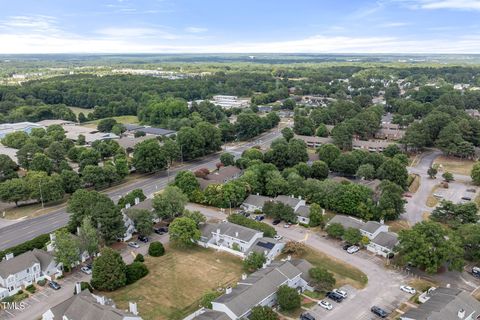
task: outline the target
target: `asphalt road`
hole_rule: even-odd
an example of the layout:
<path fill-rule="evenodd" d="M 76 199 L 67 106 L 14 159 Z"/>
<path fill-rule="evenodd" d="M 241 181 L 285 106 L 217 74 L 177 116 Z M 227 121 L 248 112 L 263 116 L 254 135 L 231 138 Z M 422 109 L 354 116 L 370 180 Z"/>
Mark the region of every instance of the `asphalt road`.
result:
<path fill-rule="evenodd" d="M 25 220 L 6 226 L 0 227 L 0 250 L 2 250 L 20 244 L 33 238 L 39 235 L 49 233 L 68 224 L 69 215 L 66 211 L 66 207 L 64 206 L 53 210 L 47 214 L 37 217 Z M 177 172 L 183 170 L 189 170 L 194 171 L 199 168 L 206 167 L 211 169 L 215 168 L 215 164 L 219 162 L 219 156 L 223 151 L 212 155 L 186 163 L 167 172 L 162 172 L 140 178 L 133 182 L 115 187 L 103 192 L 116 202 L 121 197 L 134 189 L 141 188 L 147 197 L 164 188 L 169 182 L 173 180 Z M 255 141 L 246 142 L 234 147 L 227 148 L 227 151 L 233 154 L 240 154 L 245 150 L 250 148 L 256 145 L 264 147 L 268 147 L 273 140 L 281 136 L 279 129 L 275 129 L 258 136 Z"/>

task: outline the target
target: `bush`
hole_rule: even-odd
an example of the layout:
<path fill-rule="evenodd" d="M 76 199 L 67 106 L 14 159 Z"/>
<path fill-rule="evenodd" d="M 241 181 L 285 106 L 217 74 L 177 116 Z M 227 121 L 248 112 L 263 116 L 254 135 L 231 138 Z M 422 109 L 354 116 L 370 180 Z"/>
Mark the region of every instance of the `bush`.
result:
<path fill-rule="evenodd" d="M 131 284 L 144 277 L 149 273 L 148 269 L 145 264 L 144 264 L 140 262 L 134 262 L 131 264 L 126 266 L 126 285 Z"/>
<path fill-rule="evenodd" d="M 38 285 L 43 287 L 43 285 L 44 287 L 46 283 L 46 279 L 40 279 L 42 280 L 38 280 L 37 283 Z"/>
<path fill-rule="evenodd" d="M 148 252 L 149 255 L 155 257 L 163 256 L 165 252 L 164 246 L 160 242 L 156 241 L 151 243 L 150 243 L 149 247 Z"/>
<path fill-rule="evenodd" d="M 13 253 L 15 257 L 16 256 L 17 256 L 28 251 L 30 251 L 36 248 L 37 249 L 43 249 L 50 240 L 50 238 L 49 234 L 43 234 L 31 240 L 25 242 L 16 246 L 0 251 L 0 257 L 4 257 L 4 256 L 9 253 Z"/>
<path fill-rule="evenodd" d="M 26 290 L 27 291 L 33 294 L 34 293 L 36 292 L 36 288 L 33 284 L 31 285 L 30 285 L 25 288 Z"/>
<path fill-rule="evenodd" d="M 216 299 L 216 298 L 220 296 L 220 293 L 218 292 L 213 291 L 205 294 L 204 294 L 200 300 L 200 306 L 204 307 L 205 308 L 212 309 L 212 301 Z"/>
<path fill-rule="evenodd" d="M 228 216 L 228 221 L 232 223 L 247 227 L 253 229 L 263 232 L 265 237 L 273 237 L 276 235 L 276 231 L 273 227 L 268 225 L 265 223 L 253 220 L 239 214 L 233 214 Z"/>
<path fill-rule="evenodd" d="M 81 290 L 82 291 L 87 289 L 91 292 L 93 292 L 93 287 L 89 284 L 91 283 L 85 282 L 80 282 Z"/>
<path fill-rule="evenodd" d="M 285 311 L 289 311 L 294 310 L 300 308 L 301 304 L 301 299 L 300 295 L 297 290 L 286 285 L 281 285 L 283 286 L 280 286 L 277 292 L 277 300 L 281 310 Z"/>
<path fill-rule="evenodd" d="M 141 254 L 137 254 L 134 260 L 134 262 L 144 262 L 145 260 L 143 255 Z"/>

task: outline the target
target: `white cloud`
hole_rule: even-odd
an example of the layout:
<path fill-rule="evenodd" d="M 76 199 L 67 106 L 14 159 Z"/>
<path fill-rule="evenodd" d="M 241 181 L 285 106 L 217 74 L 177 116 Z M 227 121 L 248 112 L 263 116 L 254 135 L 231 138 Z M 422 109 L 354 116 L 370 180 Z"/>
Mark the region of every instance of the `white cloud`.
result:
<path fill-rule="evenodd" d="M 390 22 L 388 23 L 380 24 L 379 27 L 384 28 L 391 28 L 402 27 L 411 25 L 410 23 L 402 22 Z"/>
<path fill-rule="evenodd" d="M 400 0 L 400 2 L 404 2 L 414 9 L 428 9 L 432 10 L 437 9 L 443 9 L 466 10 L 480 10 L 480 0 Z"/>
<path fill-rule="evenodd" d="M 178 39 L 178 36 L 160 29 L 156 28 L 132 28 L 112 27 L 98 30 L 97 33 L 103 36 L 115 39 L 142 38 L 158 38 L 170 40 Z"/>
<path fill-rule="evenodd" d="M 206 28 L 198 27 L 194 27 L 193 26 L 185 28 L 185 31 L 189 33 L 203 33 L 208 31 L 208 29 Z"/>

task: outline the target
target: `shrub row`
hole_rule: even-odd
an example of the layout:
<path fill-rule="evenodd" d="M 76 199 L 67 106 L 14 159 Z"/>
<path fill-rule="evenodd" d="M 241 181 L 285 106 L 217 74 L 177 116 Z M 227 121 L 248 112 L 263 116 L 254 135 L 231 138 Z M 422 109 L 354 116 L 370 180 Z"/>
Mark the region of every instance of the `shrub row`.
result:
<path fill-rule="evenodd" d="M 253 229 L 263 232 L 265 237 L 273 237 L 276 235 L 276 231 L 273 227 L 268 225 L 265 223 L 253 220 L 242 215 L 238 214 L 233 214 L 228 216 L 228 221 L 232 223 L 244 226 Z"/>
<path fill-rule="evenodd" d="M 0 251 L 0 258 L 3 258 L 6 254 L 11 253 L 13 253 L 15 257 L 16 256 L 17 256 L 28 251 L 30 251 L 36 248 L 36 249 L 40 249 L 44 248 L 46 244 L 50 241 L 50 237 L 49 234 L 43 234 L 31 240 L 25 242 L 16 246 Z"/>

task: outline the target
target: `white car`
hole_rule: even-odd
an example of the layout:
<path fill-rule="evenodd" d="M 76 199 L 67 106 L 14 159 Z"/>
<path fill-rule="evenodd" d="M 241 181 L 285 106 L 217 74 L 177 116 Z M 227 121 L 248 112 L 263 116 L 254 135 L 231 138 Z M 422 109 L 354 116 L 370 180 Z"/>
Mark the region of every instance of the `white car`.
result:
<path fill-rule="evenodd" d="M 285 225 L 284 223 L 284 228 L 290 228 L 291 224 L 292 223 L 286 223 Z"/>
<path fill-rule="evenodd" d="M 128 242 L 128 246 L 132 247 L 133 248 L 139 248 L 140 246 L 135 242 Z"/>
<path fill-rule="evenodd" d="M 335 290 L 331 290 L 344 298 L 344 299 L 347 298 L 348 293 L 344 290 L 339 289 L 333 289 Z"/>
<path fill-rule="evenodd" d="M 276 240 L 280 240 L 284 237 L 280 235 L 279 235 L 275 235 L 274 238 Z"/>
<path fill-rule="evenodd" d="M 347 251 L 349 254 L 353 254 L 359 251 L 361 249 L 357 246 L 352 246 L 348 248 Z"/>
<path fill-rule="evenodd" d="M 92 270 L 89 268 L 85 266 L 83 267 L 81 267 L 81 271 L 86 274 L 88 275 L 92 274 Z"/>
<path fill-rule="evenodd" d="M 403 285 L 399 288 L 403 291 L 407 293 L 409 293 L 413 295 L 416 293 L 416 290 L 413 288 L 409 286 L 405 286 Z"/>
<path fill-rule="evenodd" d="M 322 300 L 318 302 L 318 305 L 327 310 L 332 310 L 333 308 L 332 304 L 327 301 L 323 300 Z"/>

